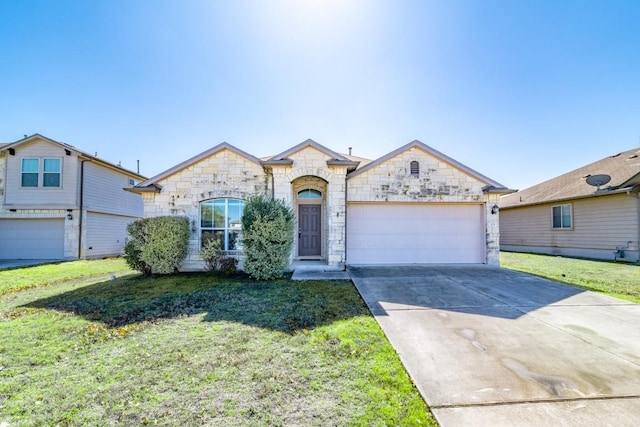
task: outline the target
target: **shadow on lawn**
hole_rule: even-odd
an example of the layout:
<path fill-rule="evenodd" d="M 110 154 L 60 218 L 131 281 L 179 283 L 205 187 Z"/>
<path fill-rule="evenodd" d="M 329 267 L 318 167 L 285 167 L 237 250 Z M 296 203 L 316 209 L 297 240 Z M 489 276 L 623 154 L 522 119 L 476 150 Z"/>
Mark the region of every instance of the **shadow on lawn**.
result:
<path fill-rule="evenodd" d="M 158 276 L 147 278 L 137 275 L 126 276 L 112 281 L 102 282 L 31 302 L 26 307 L 50 309 L 72 313 L 93 321 L 99 321 L 110 327 L 118 327 L 145 321 L 153 321 L 206 313 L 203 321 L 228 321 L 290 333 L 370 313 L 351 282 L 345 281 L 324 282 L 320 281 L 296 282 L 284 279 L 273 281 L 259 282 L 244 278 L 220 278 L 203 273 L 183 273 L 169 276 Z"/>

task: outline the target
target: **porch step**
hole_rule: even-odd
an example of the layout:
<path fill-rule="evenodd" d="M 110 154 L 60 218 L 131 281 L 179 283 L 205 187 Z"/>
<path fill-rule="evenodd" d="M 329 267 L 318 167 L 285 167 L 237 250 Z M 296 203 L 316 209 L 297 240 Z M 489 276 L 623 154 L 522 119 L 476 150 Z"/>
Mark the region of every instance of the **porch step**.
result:
<path fill-rule="evenodd" d="M 345 271 L 330 267 L 326 264 L 319 262 L 296 262 L 291 267 L 293 270 L 292 280 L 350 280 L 349 274 Z"/>

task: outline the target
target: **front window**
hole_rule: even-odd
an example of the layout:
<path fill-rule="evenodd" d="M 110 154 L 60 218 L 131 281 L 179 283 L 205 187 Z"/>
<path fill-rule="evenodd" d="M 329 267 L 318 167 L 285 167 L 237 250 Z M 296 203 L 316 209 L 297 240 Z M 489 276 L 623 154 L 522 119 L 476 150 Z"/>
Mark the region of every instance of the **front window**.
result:
<path fill-rule="evenodd" d="M 22 165 L 21 170 L 22 174 L 21 183 L 22 187 L 38 187 L 39 169 L 39 159 L 22 159 Z"/>
<path fill-rule="evenodd" d="M 244 207 L 244 201 L 236 199 L 215 199 L 206 201 L 200 203 L 200 224 L 202 235 L 202 244 L 204 245 L 207 240 L 215 238 L 220 240 L 222 249 L 226 251 L 240 250 L 239 243 L 241 235 L 241 220 Z"/>
<path fill-rule="evenodd" d="M 43 164 L 43 187 L 60 187 L 60 181 L 61 163 L 60 159 L 44 159 Z"/>
<path fill-rule="evenodd" d="M 22 159 L 21 170 L 21 187 L 61 187 L 61 159 L 57 158 L 47 158 L 43 159 L 35 158 L 27 158 Z"/>
<path fill-rule="evenodd" d="M 553 206 L 552 209 L 552 213 L 553 229 L 567 229 L 572 227 L 572 211 L 570 203 L 565 205 Z"/>

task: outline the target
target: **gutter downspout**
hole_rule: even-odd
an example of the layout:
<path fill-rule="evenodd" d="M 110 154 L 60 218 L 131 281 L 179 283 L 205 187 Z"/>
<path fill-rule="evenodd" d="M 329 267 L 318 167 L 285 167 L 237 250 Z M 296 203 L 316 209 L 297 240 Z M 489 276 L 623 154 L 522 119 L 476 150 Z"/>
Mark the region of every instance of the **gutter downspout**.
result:
<path fill-rule="evenodd" d="M 347 267 L 347 254 L 348 244 L 347 237 L 348 223 L 347 225 L 348 219 L 347 210 L 348 190 L 348 186 L 347 179 L 348 171 L 345 175 L 345 190 L 344 223 L 344 254 L 343 271 L 346 271 Z"/>
<path fill-rule="evenodd" d="M 83 208 L 84 206 L 83 201 L 84 179 L 84 167 L 86 160 L 81 160 L 80 179 L 80 187 L 79 220 L 78 243 L 78 259 L 81 259 L 82 247 L 82 240 Z"/>

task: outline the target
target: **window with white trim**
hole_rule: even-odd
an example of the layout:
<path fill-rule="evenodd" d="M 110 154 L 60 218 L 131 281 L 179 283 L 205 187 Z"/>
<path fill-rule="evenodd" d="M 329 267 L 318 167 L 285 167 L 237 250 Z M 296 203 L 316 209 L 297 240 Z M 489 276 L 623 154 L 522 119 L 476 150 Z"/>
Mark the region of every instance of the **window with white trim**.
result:
<path fill-rule="evenodd" d="M 552 206 L 552 229 L 567 229 L 572 228 L 572 208 L 571 204 Z"/>
<path fill-rule="evenodd" d="M 43 187 L 60 187 L 61 167 L 61 159 L 43 159 Z"/>
<path fill-rule="evenodd" d="M 22 159 L 21 174 L 21 187 L 38 187 L 39 175 L 39 159 L 27 158 Z"/>
<path fill-rule="evenodd" d="M 46 158 L 42 159 L 38 158 L 23 158 L 21 162 L 21 187 L 52 187 L 59 188 L 61 185 L 61 159 L 57 158 Z"/>
<path fill-rule="evenodd" d="M 241 250 L 239 243 L 241 235 L 241 222 L 244 206 L 244 201 L 239 199 L 212 199 L 200 203 L 200 216 L 201 242 L 203 246 L 210 239 L 218 239 L 221 243 L 221 249 L 226 251 Z"/>

